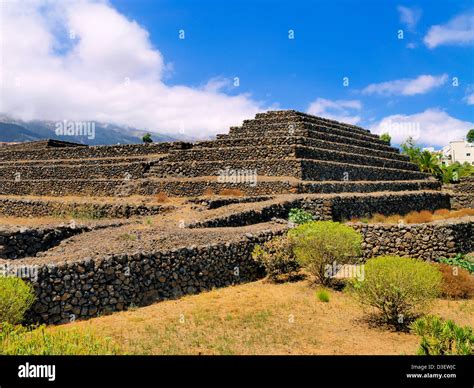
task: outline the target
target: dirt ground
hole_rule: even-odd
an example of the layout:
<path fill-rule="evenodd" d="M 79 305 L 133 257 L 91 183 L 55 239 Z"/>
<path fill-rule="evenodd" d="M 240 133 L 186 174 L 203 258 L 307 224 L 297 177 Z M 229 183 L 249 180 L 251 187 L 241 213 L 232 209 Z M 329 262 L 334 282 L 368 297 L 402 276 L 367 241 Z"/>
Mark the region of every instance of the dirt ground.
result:
<path fill-rule="evenodd" d="M 393 355 L 416 354 L 420 338 L 412 334 L 396 332 L 383 328 L 371 327 L 364 318 L 364 310 L 348 295 L 342 292 L 329 291 L 330 300 L 326 303 L 318 300 L 315 289 L 306 281 L 274 285 L 260 281 L 252 283 L 220 289 L 179 299 L 157 303 L 153 305 L 48 329 L 59 330 L 74 328 L 88 329 L 99 335 L 109 337 L 127 353 L 135 354 L 295 354 L 340 355 Z M 429 308 L 428 312 L 437 314 L 444 318 L 453 320 L 460 325 L 474 325 L 474 300 L 455 301 L 438 300 Z"/>

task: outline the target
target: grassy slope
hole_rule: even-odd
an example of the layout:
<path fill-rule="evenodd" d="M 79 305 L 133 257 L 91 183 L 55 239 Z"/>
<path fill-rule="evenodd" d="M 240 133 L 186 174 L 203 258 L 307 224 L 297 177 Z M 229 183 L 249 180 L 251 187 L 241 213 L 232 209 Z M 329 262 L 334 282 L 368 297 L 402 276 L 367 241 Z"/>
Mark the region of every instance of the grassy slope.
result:
<path fill-rule="evenodd" d="M 110 336 L 126 353 L 143 354 L 414 354 L 418 346 L 418 338 L 412 334 L 398 333 L 376 328 L 370 328 L 362 321 L 363 311 L 350 297 L 342 293 L 330 291 L 330 303 L 319 302 L 314 291 L 305 280 L 297 283 L 273 285 L 263 281 L 217 290 L 172 301 L 166 301 L 146 307 L 62 326 L 61 330 L 73 327 L 87 328 L 102 336 Z M 431 311 L 462 325 L 473 324 L 474 301 L 454 301 L 438 300 Z"/>

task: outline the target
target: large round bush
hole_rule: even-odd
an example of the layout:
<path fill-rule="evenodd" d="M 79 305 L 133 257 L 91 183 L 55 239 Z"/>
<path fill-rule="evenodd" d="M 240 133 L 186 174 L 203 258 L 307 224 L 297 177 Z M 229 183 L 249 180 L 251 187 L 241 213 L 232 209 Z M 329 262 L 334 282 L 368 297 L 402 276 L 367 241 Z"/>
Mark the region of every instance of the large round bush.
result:
<path fill-rule="evenodd" d="M 364 269 L 364 279 L 354 279 L 349 286 L 357 298 L 361 303 L 375 308 L 383 321 L 398 326 L 403 326 L 422 312 L 427 303 L 437 297 L 440 293 L 442 275 L 435 265 L 417 259 L 393 256 L 383 256 L 367 260 Z"/>
<path fill-rule="evenodd" d="M 336 275 L 328 272 L 328 268 L 332 268 L 333 264 L 341 265 L 353 263 L 360 252 L 362 238 L 360 234 L 349 226 L 335 222 L 329 221 L 316 221 L 303 224 L 289 231 L 289 237 L 294 247 L 294 250 L 298 263 L 310 273 L 315 276 L 320 283 L 327 286 L 331 281 L 331 276 Z"/>

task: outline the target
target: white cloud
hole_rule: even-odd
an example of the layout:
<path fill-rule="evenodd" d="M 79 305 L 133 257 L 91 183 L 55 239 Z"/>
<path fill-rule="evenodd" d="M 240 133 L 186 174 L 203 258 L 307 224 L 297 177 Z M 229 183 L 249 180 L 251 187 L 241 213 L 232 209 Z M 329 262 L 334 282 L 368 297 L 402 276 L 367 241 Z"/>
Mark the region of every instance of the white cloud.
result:
<path fill-rule="evenodd" d="M 437 147 L 441 147 L 448 144 L 448 141 L 465 138 L 467 132 L 470 128 L 474 128 L 474 123 L 457 119 L 447 114 L 446 112 L 436 108 L 431 108 L 420 113 L 409 115 L 398 114 L 389 116 L 384 118 L 370 128 L 373 133 L 379 134 L 387 132 L 392 136 L 392 142 L 398 144 L 404 141 L 411 135 L 418 143 Z"/>
<path fill-rule="evenodd" d="M 221 78 L 210 79 L 203 87 L 169 86 L 163 81 L 169 68 L 162 55 L 151 43 L 148 32 L 137 23 L 126 18 L 107 3 L 89 0 L 70 2 L 2 2 L 2 23 L 0 27 L 0 43 L 2 47 L 3 61 L 0 76 L 2 86 L 0 98 L 0 112 L 22 119 L 69 120 L 93 120 L 116 123 L 164 133 L 182 133 L 192 136 L 205 137 L 221 132 L 266 108 L 246 94 L 229 95 L 226 91 L 232 87 L 231 82 Z M 76 35 L 74 40 L 69 39 L 69 35 Z"/>
<path fill-rule="evenodd" d="M 398 6 L 397 9 L 399 13 L 400 21 L 400 22 L 404 24 L 409 28 L 407 29 L 413 30 L 416 26 L 421 16 L 421 11 L 417 8 L 410 8 L 402 6 Z"/>
<path fill-rule="evenodd" d="M 362 104 L 357 100 L 330 100 L 322 98 L 318 98 L 310 104 L 306 113 L 332 119 L 342 122 L 352 124 L 357 124 L 362 119 L 358 114 L 362 107 Z"/>
<path fill-rule="evenodd" d="M 441 45 L 465 45 L 474 43 L 474 13 L 470 13 L 462 14 L 455 17 L 443 25 L 436 25 L 431 27 L 424 38 L 424 43 L 431 49 Z"/>
<path fill-rule="evenodd" d="M 368 95 L 372 94 L 389 95 L 400 95 L 409 96 L 419 94 L 423 94 L 431 90 L 444 84 L 448 78 L 447 73 L 439 76 L 425 75 L 421 75 L 413 79 L 403 79 L 371 84 L 362 90 L 362 93 Z"/>
<path fill-rule="evenodd" d="M 463 99 L 464 102 L 469 105 L 474 105 L 474 84 L 468 84 L 465 91 L 465 96 Z"/>

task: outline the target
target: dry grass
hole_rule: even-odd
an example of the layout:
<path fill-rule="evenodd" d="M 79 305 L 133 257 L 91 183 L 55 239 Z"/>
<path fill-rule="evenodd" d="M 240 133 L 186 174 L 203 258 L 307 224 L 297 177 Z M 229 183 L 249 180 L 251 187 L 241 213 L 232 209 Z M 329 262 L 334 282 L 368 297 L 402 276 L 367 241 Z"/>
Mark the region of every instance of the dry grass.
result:
<path fill-rule="evenodd" d="M 440 216 L 444 217 L 449 216 L 449 215 L 451 211 L 448 209 L 439 209 L 434 212 L 435 217 L 436 216 Z M 460 211 L 471 210 L 469 209 L 461 209 Z"/>
<path fill-rule="evenodd" d="M 376 213 L 369 219 L 365 220 L 369 223 L 382 223 L 395 224 L 401 222 L 410 224 L 419 223 L 423 223 L 446 219 L 459 218 L 467 216 L 474 216 L 474 209 L 467 208 L 465 209 L 455 210 L 441 209 L 431 212 L 426 210 L 418 211 L 412 211 L 404 216 L 397 214 L 386 216 L 382 214 Z M 359 222 L 362 220 L 358 218 L 353 218 L 350 222 Z"/>
<path fill-rule="evenodd" d="M 155 198 L 156 202 L 161 203 L 167 202 L 168 200 L 169 199 L 167 194 L 163 192 L 159 192 L 161 193 L 156 194 Z"/>
<path fill-rule="evenodd" d="M 222 189 L 219 194 L 223 196 L 234 196 L 239 197 L 244 196 L 244 192 L 242 190 L 238 189 Z"/>
<path fill-rule="evenodd" d="M 215 195 L 214 191 L 212 189 L 208 188 L 207 189 L 206 188 L 202 194 L 202 196 L 208 197 L 213 196 Z"/>
<path fill-rule="evenodd" d="M 474 297 L 474 274 L 470 274 L 467 270 L 454 266 L 446 264 L 437 264 L 442 275 L 442 294 L 446 297 L 456 299 L 464 299 Z"/>
<path fill-rule="evenodd" d="M 315 289 L 310 287 L 306 281 L 282 284 L 271 284 L 259 282 L 221 289 L 172 301 L 166 301 L 149 306 L 63 326 L 60 330 L 78 327 L 87 328 L 98 334 L 111 337 L 114 342 L 119 344 L 126 353 L 139 354 L 372 354 L 414 354 L 418 348 L 419 338 L 412 334 L 389 331 L 370 327 L 363 321 L 364 311 L 346 294 L 329 290 L 329 303 L 318 300 Z M 434 306 L 431 312 L 450 319 L 461 325 L 472 324 L 474 300 L 457 301 L 439 300 Z"/>

